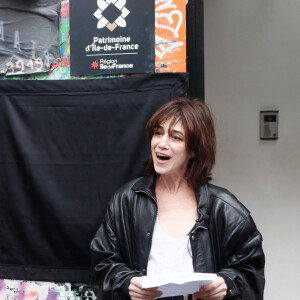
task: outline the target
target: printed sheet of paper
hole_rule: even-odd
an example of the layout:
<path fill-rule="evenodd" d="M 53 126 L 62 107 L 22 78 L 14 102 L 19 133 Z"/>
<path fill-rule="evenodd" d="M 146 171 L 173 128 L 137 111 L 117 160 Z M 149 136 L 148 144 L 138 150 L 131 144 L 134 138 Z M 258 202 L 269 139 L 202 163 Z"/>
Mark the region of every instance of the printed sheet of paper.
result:
<path fill-rule="evenodd" d="M 218 278 L 216 274 L 208 273 L 187 273 L 189 274 L 183 273 L 171 273 L 173 274 L 168 274 L 153 276 L 142 276 L 142 288 L 148 288 L 157 287 L 163 293 L 161 297 L 176 296 L 181 295 L 192 294 L 196 292 L 203 286 Z"/>

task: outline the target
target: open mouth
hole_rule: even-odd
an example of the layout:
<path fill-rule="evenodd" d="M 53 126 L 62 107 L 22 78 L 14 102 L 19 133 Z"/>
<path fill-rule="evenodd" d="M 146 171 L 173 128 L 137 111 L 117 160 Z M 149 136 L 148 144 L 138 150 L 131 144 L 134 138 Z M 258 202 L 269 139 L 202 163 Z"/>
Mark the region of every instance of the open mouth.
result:
<path fill-rule="evenodd" d="M 170 159 L 172 157 L 169 156 L 157 153 L 156 154 L 157 158 L 160 160 L 166 161 Z"/>

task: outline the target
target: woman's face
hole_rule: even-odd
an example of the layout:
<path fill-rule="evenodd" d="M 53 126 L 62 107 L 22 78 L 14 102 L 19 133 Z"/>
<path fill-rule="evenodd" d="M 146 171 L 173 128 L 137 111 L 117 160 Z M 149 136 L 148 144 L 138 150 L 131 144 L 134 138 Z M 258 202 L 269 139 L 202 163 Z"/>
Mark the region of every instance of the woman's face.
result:
<path fill-rule="evenodd" d="M 171 120 L 169 120 L 159 126 L 154 132 L 153 136 L 151 140 L 151 150 L 154 166 L 156 173 L 163 175 L 172 175 L 183 176 L 185 173 L 189 159 L 193 156 L 187 153 L 186 149 L 185 136 L 185 132 L 181 122 L 177 122 L 173 128 L 169 128 Z"/>

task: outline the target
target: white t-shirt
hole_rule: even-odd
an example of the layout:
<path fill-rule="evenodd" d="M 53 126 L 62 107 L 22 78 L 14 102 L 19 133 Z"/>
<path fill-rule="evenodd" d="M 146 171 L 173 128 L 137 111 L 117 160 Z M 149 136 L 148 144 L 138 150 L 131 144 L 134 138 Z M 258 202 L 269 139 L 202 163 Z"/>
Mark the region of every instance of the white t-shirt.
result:
<path fill-rule="evenodd" d="M 152 240 L 152 244 L 149 258 L 148 263 L 147 271 L 147 275 L 151 275 L 169 273 L 171 272 L 174 273 L 182 272 L 187 273 L 194 273 L 193 267 L 191 247 L 189 239 L 189 235 L 180 238 L 176 237 L 172 237 L 166 234 L 162 229 L 157 218 L 154 228 Z"/>

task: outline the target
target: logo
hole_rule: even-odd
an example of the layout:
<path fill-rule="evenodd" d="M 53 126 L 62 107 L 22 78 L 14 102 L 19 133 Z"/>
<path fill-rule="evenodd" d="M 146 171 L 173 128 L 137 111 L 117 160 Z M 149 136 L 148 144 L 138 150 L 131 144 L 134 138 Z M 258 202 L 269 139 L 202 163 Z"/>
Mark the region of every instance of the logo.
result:
<path fill-rule="evenodd" d="M 99 66 L 98 62 L 97 61 L 93 61 L 91 65 L 91 66 L 93 69 L 97 69 Z"/>
<path fill-rule="evenodd" d="M 97 24 L 98 29 L 106 27 L 112 32 L 117 26 L 122 27 L 126 27 L 126 21 L 125 19 L 130 12 L 125 6 L 126 2 L 126 0 L 97 0 L 97 4 L 99 8 L 95 11 L 94 16 L 99 20 Z"/>

